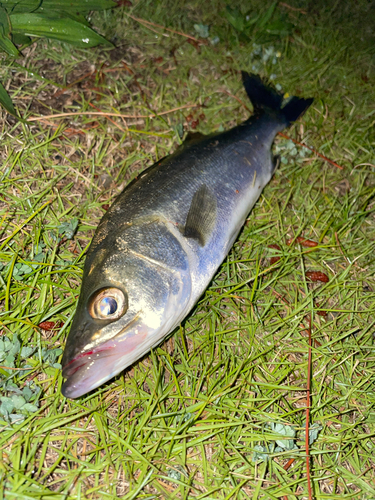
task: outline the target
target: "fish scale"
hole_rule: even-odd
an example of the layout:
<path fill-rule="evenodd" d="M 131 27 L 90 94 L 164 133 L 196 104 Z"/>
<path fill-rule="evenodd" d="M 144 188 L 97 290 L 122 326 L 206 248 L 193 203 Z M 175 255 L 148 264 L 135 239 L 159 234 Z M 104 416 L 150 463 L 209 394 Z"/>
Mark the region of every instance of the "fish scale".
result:
<path fill-rule="evenodd" d="M 275 135 L 296 120 L 311 104 L 312 100 L 294 97 L 282 108 L 282 96 L 273 89 L 264 85 L 259 77 L 242 72 L 244 86 L 254 106 L 254 115 L 240 125 L 222 133 L 188 140 L 173 154 L 156 163 L 126 187 L 114 202 L 99 224 L 86 257 L 81 293 L 63 356 L 63 375 L 67 378 L 61 390 L 66 397 L 76 398 L 101 385 L 135 362 L 176 328 L 193 307 L 206 288 L 233 244 L 249 213 L 276 169 L 271 149 Z"/>

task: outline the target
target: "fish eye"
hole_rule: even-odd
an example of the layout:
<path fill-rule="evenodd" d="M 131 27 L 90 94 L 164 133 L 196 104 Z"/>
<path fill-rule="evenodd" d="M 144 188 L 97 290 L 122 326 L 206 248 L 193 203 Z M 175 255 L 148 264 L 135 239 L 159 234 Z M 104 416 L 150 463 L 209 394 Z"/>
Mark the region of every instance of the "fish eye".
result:
<path fill-rule="evenodd" d="M 89 314 L 95 319 L 111 319 L 109 320 L 117 319 L 125 313 L 127 309 L 127 299 L 124 293 L 119 288 L 106 288 L 98 291 L 91 297 L 89 304 Z"/>

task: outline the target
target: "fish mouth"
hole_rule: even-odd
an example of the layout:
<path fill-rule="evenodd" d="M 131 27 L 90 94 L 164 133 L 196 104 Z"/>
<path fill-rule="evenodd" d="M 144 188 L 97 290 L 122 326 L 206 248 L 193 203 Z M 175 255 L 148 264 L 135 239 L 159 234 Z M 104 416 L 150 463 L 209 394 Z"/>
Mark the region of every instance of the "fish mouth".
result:
<path fill-rule="evenodd" d="M 102 358 L 106 357 L 111 356 L 111 352 L 114 347 L 113 345 L 104 345 L 102 346 L 85 352 L 78 355 L 66 365 L 63 368 L 62 373 L 64 378 L 69 378 L 75 374 L 79 370 L 87 364 L 93 362 L 91 360 L 101 356 Z"/>
<path fill-rule="evenodd" d="M 62 394 L 66 397 L 74 399 L 83 395 L 98 387 L 108 381 L 134 362 L 144 351 L 144 341 L 148 333 L 145 329 L 136 333 L 131 333 L 127 335 L 122 339 L 115 338 L 107 341 L 85 352 L 81 352 L 65 365 L 62 371 L 63 377 L 68 379 L 63 384 L 61 390 Z"/>

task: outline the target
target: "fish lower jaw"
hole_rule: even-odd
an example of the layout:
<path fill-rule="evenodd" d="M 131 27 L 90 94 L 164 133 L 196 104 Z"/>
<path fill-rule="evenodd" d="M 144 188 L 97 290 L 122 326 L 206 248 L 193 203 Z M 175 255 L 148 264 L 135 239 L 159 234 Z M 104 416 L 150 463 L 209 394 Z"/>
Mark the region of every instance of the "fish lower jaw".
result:
<path fill-rule="evenodd" d="M 96 348 L 80 354 L 63 367 L 63 376 L 67 378 L 62 387 L 61 391 L 64 396 L 75 399 L 93 390 L 111 379 L 138 360 L 152 348 L 163 340 L 170 330 L 166 331 L 161 330 L 149 331 L 146 329 L 139 329 L 137 334 L 129 335 L 122 339 L 116 338 L 107 341 Z"/>
<path fill-rule="evenodd" d="M 100 386 L 115 376 L 134 362 L 138 357 L 139 348 L 144 343 L 147 332 L 145 331 L 138 334 L 130 335 L 122 340 L 112 339 L 93 349 L 80 354 L 63 367 L 63 376 L 67 378 L 61 389 L 63 395 L 73 399 L 81 396 Z"/>

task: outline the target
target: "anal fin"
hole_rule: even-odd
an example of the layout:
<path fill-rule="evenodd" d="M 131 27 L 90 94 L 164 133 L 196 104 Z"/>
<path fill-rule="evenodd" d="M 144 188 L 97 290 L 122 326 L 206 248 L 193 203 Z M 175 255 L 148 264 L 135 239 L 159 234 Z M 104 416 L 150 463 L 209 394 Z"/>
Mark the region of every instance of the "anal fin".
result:
<path fill-rule="evenodd" d="M 279 167 L 281 160 L 281 156 L 279 155 L 273 155 L 273 161 L 272 159 L 273 168 L 272 172 L 275 172 L 278 167 Z"/>

